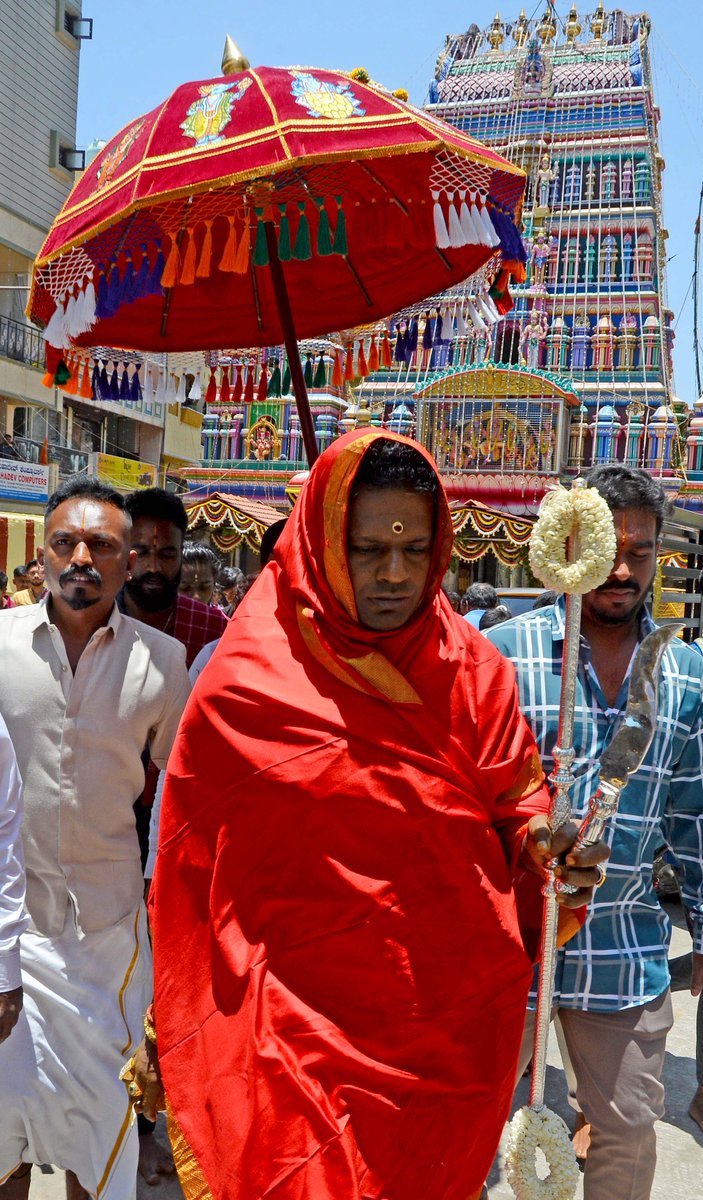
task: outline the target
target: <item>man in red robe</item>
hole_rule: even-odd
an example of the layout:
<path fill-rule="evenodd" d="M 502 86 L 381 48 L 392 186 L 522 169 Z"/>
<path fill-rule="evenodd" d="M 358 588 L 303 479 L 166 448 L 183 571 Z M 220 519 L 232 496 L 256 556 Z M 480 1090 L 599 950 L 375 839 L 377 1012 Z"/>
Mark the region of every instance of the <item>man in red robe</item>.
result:
<path fill-rule="evenodd" d="M 518 708 L 513 668 L 453 610 L 440 589 L 452 549 L 452 519 L 433 461 L 421 447 L 398 435 L 374 430 L 341 438 L 316 463 L 269 563 L 239 608 L 191 697 L 169 765 L 153 891 L 156 1035 L 177 1165 L 188 1200 L 477 1200 L 510 1106 L 531 970 L 518 921 L 518 895 L 533 935 L 541 912 L 539 865 L 573 840 L 573 832 L 550 844 L 546 791 L 536 747 Z M 561 873 L 582 890 L 566 902 L 584 905 L 607 851 L 599 845 Z M 154 1088 L 149 1085 L 138 1107 L 154 1108 Z"/>

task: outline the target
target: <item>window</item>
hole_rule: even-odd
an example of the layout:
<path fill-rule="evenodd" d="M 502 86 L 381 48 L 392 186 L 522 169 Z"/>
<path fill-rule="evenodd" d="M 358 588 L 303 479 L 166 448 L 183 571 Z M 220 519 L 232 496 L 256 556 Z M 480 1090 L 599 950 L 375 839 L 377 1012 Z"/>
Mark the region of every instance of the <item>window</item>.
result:
<path fill-rule="evenodd" d="M 85 169 L 85 151 L 76 149 L 68 138 L 64 136 L 57 130 L 50 130 L 49 141 L 49 168 L 58 179 L 69 184 L 73 184 L 73 173 Z"/>
<path fill-rule="evenodd" d="M 81 40 L 91 40 L 93 31 L 93 19 L 82 17 L 76 7 L 68 0 L 55 0 L 55 34 L 70 49 L 78 49 Z"/>

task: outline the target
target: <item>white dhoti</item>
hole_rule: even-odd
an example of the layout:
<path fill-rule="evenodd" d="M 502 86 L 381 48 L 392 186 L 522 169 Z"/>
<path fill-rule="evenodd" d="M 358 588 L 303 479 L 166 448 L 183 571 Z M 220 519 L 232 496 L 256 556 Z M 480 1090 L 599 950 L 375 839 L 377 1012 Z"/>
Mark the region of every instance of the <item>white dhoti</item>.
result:
<path fill-rule="evenodd" d="M 30 931 L 23 935 L 21 948 L 24 1008 L 17 1026 L 0 1048 L 0 1184 L 23 1163 L 49 1163 L 63 1170 L 72 1170 L 89 1194 L 101 1200 L 132 1200 L 136 1195 L 138 1140 L 133 1113 L 124 1084 L 117 1078 L 121 1067 L 143 1036 L 143 1015 L 152 991 L 151 956 L 144 905 L 113 927 L 78 938 L 70 917 L 60 938 L 49 938 Z"/>

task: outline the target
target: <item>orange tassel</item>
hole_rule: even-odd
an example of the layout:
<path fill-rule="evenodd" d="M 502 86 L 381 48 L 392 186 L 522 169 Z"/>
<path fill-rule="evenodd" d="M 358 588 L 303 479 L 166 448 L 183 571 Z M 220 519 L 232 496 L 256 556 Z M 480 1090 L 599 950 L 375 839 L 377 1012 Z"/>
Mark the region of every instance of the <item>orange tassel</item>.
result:
<path fill-rule="evenodd" d="M 247 215 L 241 240 L 235 258 L 233 268 L 234 272 L 238 274 L 246 274 L 249 267 L 250 245 L 250 235 L 248 217 Z"/>
<path fill-rule="evenodd" d="M 42 380 L 42 385 L 48 388 L 53 388 L 54 386 L 55 378 L 53 372 L 47 371 L 44 376 Z"/>
<path fill-rule="evenodd" d="M 341 354 L 338 350 L 335 355 L 335 359 L 332 378 L 332 386 L 341 390 L 344 382 L 342 364 Z"/>
<path fill-rule="evenodd" d="M 174 236 L 171 242 L 171 245 L 162 276 L 161 281 L 161 285 L 165 288 L 172 288 L 177 281 L 180 262 L 180 256 L 177 242 Z"/>
<path fill-rule="evenodd" d="M 182 264 L 179 280 L 182 285 L 190 285 L 194 283 L 195 279 L 196 256 L 195 233 L 194 229 L 188 229 L 187 234 L 188 241 Z"/>
<path fill-rule="evenodd" d="M 365 378 L 370 374 L 366 359 L 364 348 L 364 344 L 363 339 L 359 342 L 356 373 L 358 377 Z"/>
<path fill-rule="evenodd" d="M 383 367 L 389 369 L 392 365 L 392 349 L 388 333 L 386 330 L 381 345 L 381 363 Z"/>
<path fill-rule="evenodd" d="M 66 357 L 65 362 L 70 374 L 69 378 L 62 387 L 62 391 L 66 394 L 72 395 L 77 393 L 78 388 L 77 365 L 77 361 L 72 358 Z"/>
<path fill-rule="evenodd" d="M 87 358 L 84 363 L 79 393 L 82 398 L 88 399 L 92 399 L 92 387 L 91 374 L 89 368 L 89 361 Z"/>
<path fill-rule="evenodd" d="M 379 352 L 375 335 L 373 335 L 371 341 L 368 365 L 369 371 L 371 373 L 379 370 L 380 364 Z"/>
<path fill-rule="evenodd" d="M 196 271 L 196 277 L 199 278 L 209 277 L 211 270 L 212 248 L 212 234 L 211 232 L 212 220 L 205 221 L 205 232 L 201 249 L 200 256 Z"/>
<path fill-rule="evenodd" d="M 345 361 L 344 378 L 345 381 L 350 381 L 355 378 L 353 360 L 353 344 L 347 348 Z"/>
<path fill-rule="evenodd" d="M 229 221 L 229 231 L 219 266 L 219 271 L 230 272 L 235 271 L 236 253 L 236 236 L 234 219 L 230 216 Z"/>

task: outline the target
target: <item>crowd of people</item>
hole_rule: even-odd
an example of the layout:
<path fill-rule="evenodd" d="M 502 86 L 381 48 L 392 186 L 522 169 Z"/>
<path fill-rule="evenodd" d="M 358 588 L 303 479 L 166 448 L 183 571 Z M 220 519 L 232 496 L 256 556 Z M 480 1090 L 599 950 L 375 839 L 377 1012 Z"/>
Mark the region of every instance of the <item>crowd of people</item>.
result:
<path fill-rule="evenodd" d="M 25 565 L 0 625 L 0 1198 L 26 1200 L 33 1164 L 51 1163 L 67 1172 L 67 1200 L 131 1200 L 139 1167 L 150 1183 L 172 1167 L 154 1140 L 153 1121 L 167 1102 L 172 1149 L 186 1195 L 226 1200 L 480 1200 L 530 1046 L 533 968 L 538 950 L 545 864 L 558 863 L 559 943 L 555 1007 L 573 1101 L 589 1137 L 584 1171 L 585 1200 L 648 1200 L 654 1174 L 665 1040 L 671 1021 L 668 927 L 651 880 L 653 855 L 664 841 L 676 857 L 694 941 L 686 981 L 697 995 L 703 984 L 703 657 L 679 641 L 664 654 L 656 739 L 602 842 L 577 849 L 575 820 L 553 833 L 547 817 L 559 708 L 565 598 L 543 594 L 536 609 L 513 619 L 487 584 L 471 585 L 464 618 L 442 588 L 454 546 L 450 512 L 435 463 L 421 445 L 375 428 L 343 436 L 319 457 L 289 518 L 267 536 L 258 577 L 235 577 L 205 545 L 189 543 L 183 504 L 158 488 L 124 496 L 97 480 L 75 476 L 48 500 L 43 561 Z M 607 582 L 584 598 L 575 721 L 574 817 L 580 819 L 597 784 L 599 756 L 623 719 L 633 658 L 652 622 L 646 606 L 666 502 L 663 489 L 644 472 L 613 466 L 589 476 L 613 511 L 619 549 Z"/>

